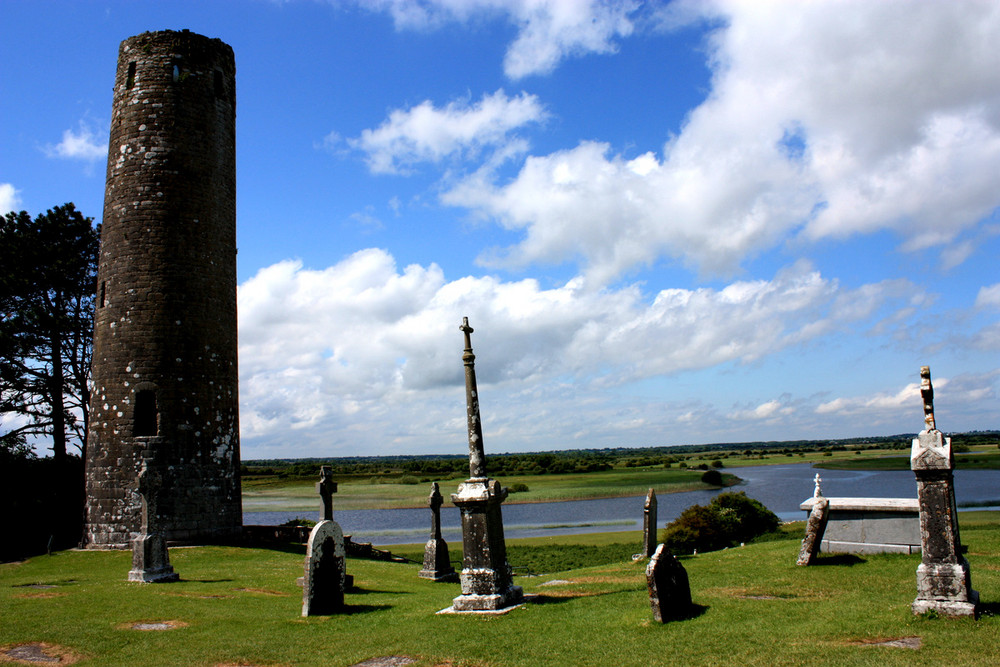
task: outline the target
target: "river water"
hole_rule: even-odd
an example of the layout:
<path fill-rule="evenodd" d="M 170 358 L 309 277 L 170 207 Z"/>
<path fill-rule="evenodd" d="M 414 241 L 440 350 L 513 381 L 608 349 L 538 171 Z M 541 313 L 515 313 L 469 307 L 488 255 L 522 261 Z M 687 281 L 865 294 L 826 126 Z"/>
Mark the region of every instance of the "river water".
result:
<path fill-rule="evenodd" d="M 744 480 L 742 484 L 725 490 L 745 491 L 747 495 L 760 501 L 785 521 L 806 519 L 798 504 L 813 495 L 815 473 L 820 473 L 824 495 L 828 497 L 916 497 L 915 477 L 911 471 L 872 471 L 816 470 L 807 463 L 736 468 L 728 470 Z M 515 538 L 613 531 L 641 530 L 644 496 L 634 497 L 541 503 L 503 504 L 505 537 Z M 425 542 L 429 535 L 430 509 L 417 509 L 335 510 L 335 519 L 355 541 L 384 545 Z M 957 503 L 991 503 L 1000 506 L 1000 470 L 959 470 L 954 473 Z M 675 518 L 691 504 L 708 504 L 718 489 L 657 495 L 659 528 Z M 297 517 L 315 518 L 311 512 L 244 512 L 244 525 L 276 525 Z M 445 541 L 461 544 L 460 514 L 456 507 L 446 505 L 441 508 L 442 533 Z M 448 499 L 449 489 L 442 489 L 442 494 Z"/>

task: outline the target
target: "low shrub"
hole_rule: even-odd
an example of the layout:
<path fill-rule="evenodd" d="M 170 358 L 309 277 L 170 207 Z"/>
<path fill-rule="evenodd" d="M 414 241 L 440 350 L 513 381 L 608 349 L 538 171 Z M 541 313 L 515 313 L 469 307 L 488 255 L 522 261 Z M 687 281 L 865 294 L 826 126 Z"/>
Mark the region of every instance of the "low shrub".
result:
<path fill-rule="evenodd" d="M 716 469 L 712 469 L 703 473 L 701 477 L 701 481 L 706 484 L 709 484 L 715 486 L 723 486 L 723 481 L 722 474 Z"/>
<path fill-rule="evenodd" d="M 777 530 L 781 524 L 777 516 L 757 500 L 747 497 L 744 492 L 726 492 L 718 495 L 707 506 L 694 505 L 685 509 L 679 517 L 667 525 L 662 541 L 674 554 L 686 554 L 695 551 L 712 551 L 750 541 L 759 536 Z"/>
<path fill-rule="evenodd" d="M 512 493 L 526 492 L 529 491 L 528 485 L 524 483 L 516 483 L 507 488 L 511 494 Z"/>

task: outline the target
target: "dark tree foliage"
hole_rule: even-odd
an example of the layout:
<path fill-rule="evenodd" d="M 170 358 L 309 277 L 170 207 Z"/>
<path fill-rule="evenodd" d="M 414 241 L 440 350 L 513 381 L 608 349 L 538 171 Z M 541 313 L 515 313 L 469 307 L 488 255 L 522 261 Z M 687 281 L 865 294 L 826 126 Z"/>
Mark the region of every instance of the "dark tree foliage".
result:
<path fill-rule="evenodd" d="M 662 540 L 670 550 L 677 554 L 686 554 L 695 551 L 712 551 L 747 542 L 761 535 L 777 530 L 781 523 L 778 517 L 757 500 L 748 497 L 742 492 L 727 492 L 716 495 L 708 506 L 694 505 L 684 510 L 678 518 L 668 524 Z"/>
<path fill-rule="evenodd" d="M 12 212 L 0 219 L 0 423 L 5 438 L 32 435 L 51 438 L 54 459 L 65 460 L 68 442 L 83 452 L 88 418 L 90 364 L 99 239 L 99 229 L 69 203 L 32 218 L 26 211 Z"/>

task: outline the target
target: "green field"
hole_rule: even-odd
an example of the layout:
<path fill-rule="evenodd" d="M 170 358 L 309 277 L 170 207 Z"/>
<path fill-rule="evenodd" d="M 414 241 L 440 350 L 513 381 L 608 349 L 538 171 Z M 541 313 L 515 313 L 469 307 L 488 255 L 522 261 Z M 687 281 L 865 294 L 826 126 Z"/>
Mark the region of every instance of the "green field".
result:
<path fill-rule="evenodd" d="M 815 467 L 822 468 L 856 470 L 910 470 L 910 460 L 908 454 L 902 456 L 898 455 L 860 458 L 836 458 L 816 463 Z M 1000 452 L 995 453 L 991 451 L 972 451 L 967 453 L 955 454 L 956 469 L 969 470 L 991 470 L 1000 469 Z"/>
<path fill-rule="evenodd" d="M 519 483 L 526 484 L 530 490 L 511 494 L 507 503 L 558 501 L 608 497 L 644 496 L 651 487 L 659 494 L 713 488 L 700 481 L 703 470 L 651 469 L 631 468 L 587 473 L 511 476 L 498 478 L 502 484 L 509 487 Z M 340 483 L 333 502 L 337 509 L 370 509 L 426 507 L 430 481 L 420 484 L 376 483 L 359 480 Z M 275 478 L 251 479 L 243 481 L 243 511 L 316 511 L 317 499 L 313 480 L 280 480 Z M 454 492 L 462 479 L 433 479 L 439 482 L 444 495 Z M 730 475 L 730 483 L 738 481 Z"/>
<path fill-rule="evenodd" d="M 1000 638 L 1000 532 L 997 513 L 974 512 L 960 515 L 974 583 L 986 607 L 980 620 L 913 617 L 908 608 L 915 595 L 918 555 L 822 556 L 817 567 L 796 567 L 797 540 L 774 541 L 684 558 L 697 613 L 692 619 L 663 625 L 652 622 L 644 578 L 645 563 L 614 556 L 613 551 L 639 542 L 639 532 L 510 541 L 512 562 L 526 546 L 552 553 L 594 550 L 596 564 L 516 580 L 536 600 L 503 616 L 437 615 L 460 592 L 457 584 L 436 584 L 416 577 L 419 565 L 349 560 L 347 569 L 355 576 L 358 589 L 347 594 L 348 614 L 301 619 L 301 549 L 273 550 L 214 547 L 173 549 L 170 556 L 182 582 L 147 585 L 125 582 L 130 565 L 129 552 L 64 552 L 0 566 L 0 653 L 17 644 L 39 642 L 86 665 L 350 665 L 381 656 L 411 656 L 420 666 L 653 665 L 993 665 Z M 173 629 L 159 631 L 131 629 L 135 622 L 172 622 Z M 907 638 L 919 649 L 879 646 L 879 642 Z"/>

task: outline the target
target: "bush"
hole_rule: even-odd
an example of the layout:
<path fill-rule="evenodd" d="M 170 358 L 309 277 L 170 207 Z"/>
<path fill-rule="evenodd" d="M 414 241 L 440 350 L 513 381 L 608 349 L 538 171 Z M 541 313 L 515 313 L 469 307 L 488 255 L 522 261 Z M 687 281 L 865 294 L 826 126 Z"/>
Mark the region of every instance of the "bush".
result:
<path fill-rule="evenodd" d="M 529 491 L 528 485 L 524 483 L 515 483 L 508 488 L 509 492 L 512 493 L 525 492 Z"/>
<path fill-rule="evenodd" d="M 415 485 L 419 483 L 419 481 L 417 477 L 410 475 L 405 475 L 400 477 L 398 481 L 399 484 L 408 485 Z"/>
<path fill-rule="evenodd" d="M 701 480 L 703 483 L 715 486 L 722 486 L 723 484 L 722 474 L 716 469 L 712 469 L 702 473 Z"/>
<path fill-rule="evenodd" d="M 663 540 L 667 548 L 678 554 L 690 553 L 695 550 L 712 551 L 750 541 L 759 536 L 777 530 L 781 523 L 777 516 L 757 500 L 747 497 L 744 492 L 727 492 L 717 495 L 708 506 L 696 505 L 689 507 L 675 520 L 667 525 Z"/>
<path fill-rule="evenodd" d="M 712 467 L 717 469 L 722 468 L 724 467 L 722 461 L 717 459 L 712 461 L 711 464 Z"/>

